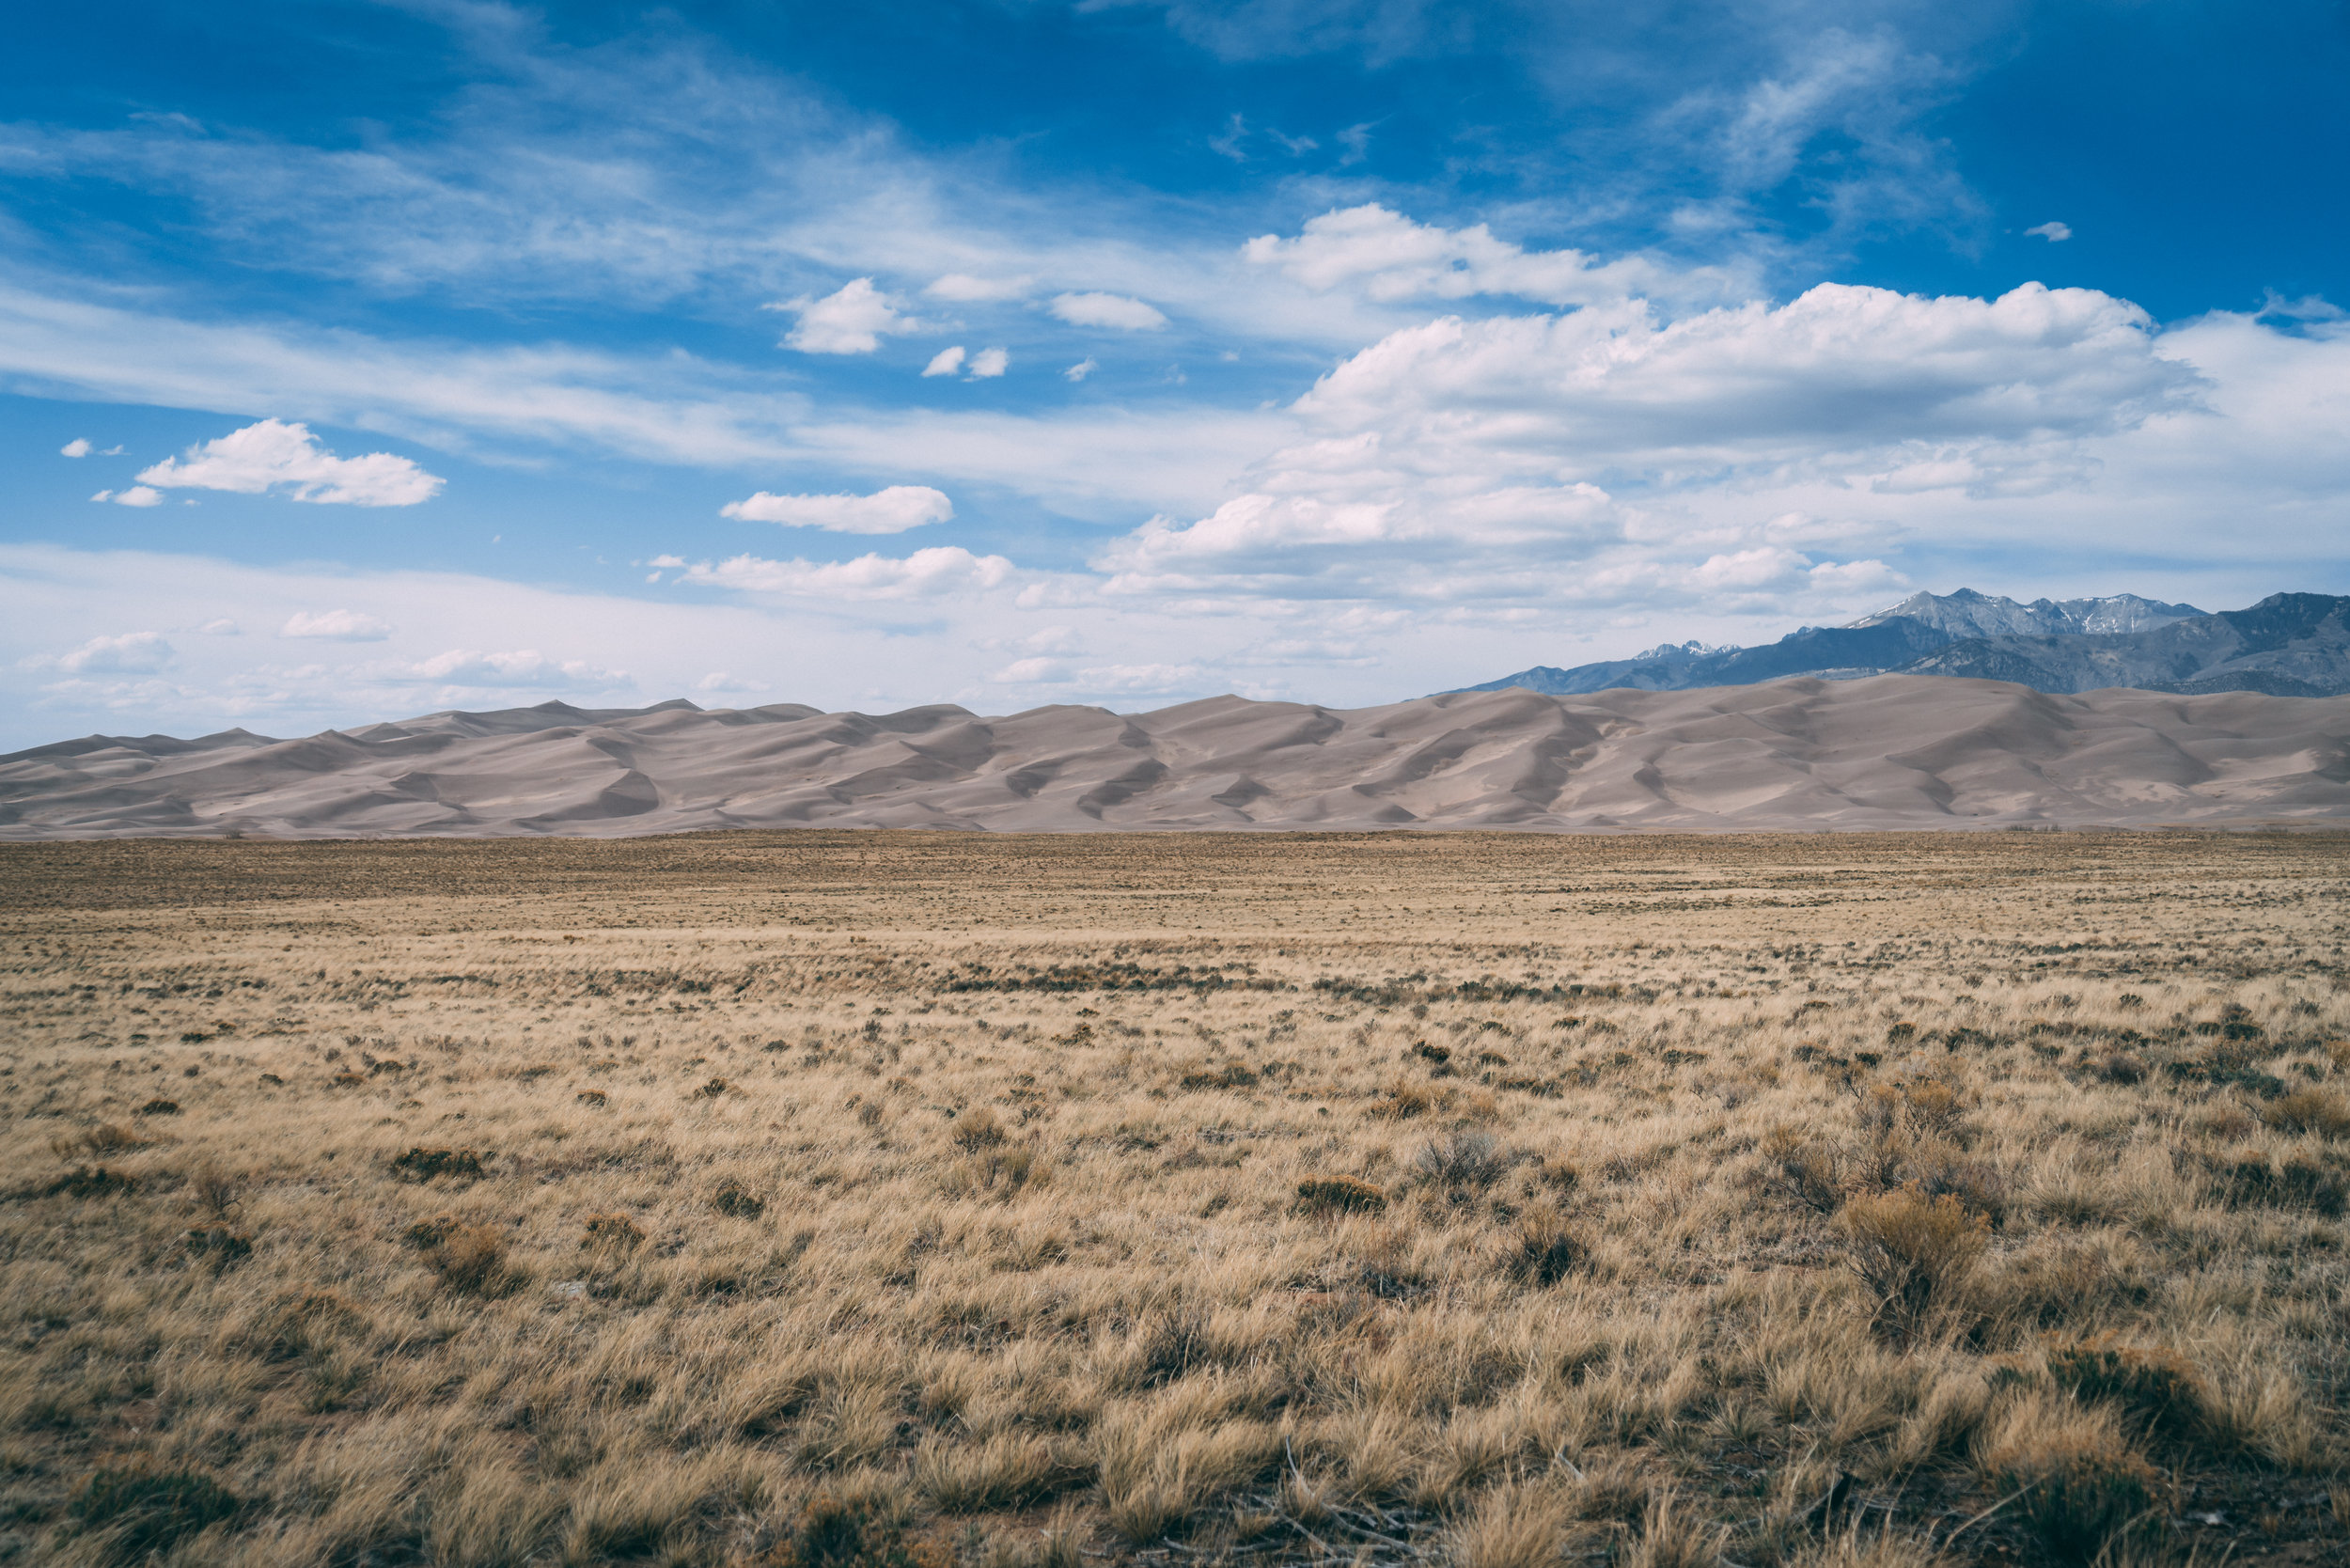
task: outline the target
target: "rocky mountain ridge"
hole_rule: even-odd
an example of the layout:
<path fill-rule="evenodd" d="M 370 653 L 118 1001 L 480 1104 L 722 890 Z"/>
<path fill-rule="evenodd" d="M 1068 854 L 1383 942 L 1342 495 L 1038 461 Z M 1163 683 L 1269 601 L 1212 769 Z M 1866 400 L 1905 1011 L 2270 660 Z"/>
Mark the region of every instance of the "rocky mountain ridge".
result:
<path fill-rule="evenodd" d="M 1805 627 L 1767 646 L 1728 649 L 1666 644 L 1630 660 L 1606 661 L 1567 668 L 1537 666 L 1461 690 L 1492 691 L 1515 687 L 1555 695 L 1584 695 L 1618 688 L 1673 691 L 1754 683 L 1797 676 L 1847 681 L 1891 673 L 1994 679 L 2065 695 L 2116 687 L 2188 694 L 2240 690 L 2278 696 L 2322 697 L 2350 693 L 2350 598 L 2307 593 L 2278 593 L 2247 609 L 2211 613 L 2130 595 L 2027 604 L 1962 589 L 1946 597 L 1923 593 L 1839 628 Z"/>

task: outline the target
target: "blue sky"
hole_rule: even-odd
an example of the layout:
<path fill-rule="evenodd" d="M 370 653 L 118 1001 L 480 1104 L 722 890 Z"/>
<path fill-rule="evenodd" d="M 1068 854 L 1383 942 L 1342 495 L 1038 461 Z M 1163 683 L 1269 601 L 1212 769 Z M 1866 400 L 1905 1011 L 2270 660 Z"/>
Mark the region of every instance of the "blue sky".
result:
<path fill-rule="evenodd" d="M 2338 3 L 1869 4 L 912 3 L 889 7 L 312 4 L 96 4 L 14 18 L 0 90 L 0 746 L 98 730 L 309 729 L 452 705 L 798 702 L 874 710 L 947 700 L 995 713 L 1067 700 L 1136 709 L 1224 691 L 1354 705 L 1684 638 L 1748 643 L 1960 585 L 2028 597 L 2129 590 L 2229 608 L 2282 588 L 2348 592 L 2350 130 L 2350 12 Z"/>

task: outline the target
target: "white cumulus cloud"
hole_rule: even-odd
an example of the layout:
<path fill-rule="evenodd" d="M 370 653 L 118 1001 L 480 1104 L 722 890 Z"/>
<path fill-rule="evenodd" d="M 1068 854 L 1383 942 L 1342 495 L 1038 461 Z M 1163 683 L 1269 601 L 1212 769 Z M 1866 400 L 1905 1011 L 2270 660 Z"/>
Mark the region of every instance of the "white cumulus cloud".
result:
<path fill-rule="evenodd" d="M 1009 365 L 1009 353 L 1003 347 L 991 347 L 980 351 L 970 358 L 967 380 L 989 379 L 1004 376 Z"/>
<path fill-rule="evenodd" d="M 757 593 L 852 600 L 909 599 L 990 588 L 1004 582 L 1013 570 L 1011 561 L 999 556 L 976 556 L 957 545 L 921 549 L 901 559 L 870 554 L 846 562 L 771 561 L 745 555 L 713 564 L 704 562 L 686 569 L 683 581 Z"/>
<path fill-rule="evenodd" d="M 87 455 L 92 451 L 92 443 L 85 438 L 74 438 L 59 449 L 62 456 L 77 460 Z"/>
<path fill-rule="evenodd" d="M 2024 230 L 2026 234 L 2044 238 L 2052 243 L 2061 243 L 2073 237 L 2073 231 L 2068 224 L 2059 221 L 2052 221 Z"/>
<path fill-rule="evenodd" d="M 347 609 L 337 609 L 324 612 L 296 612 L 281 627 L 278 635 L 284 637 L 348 641 L 382 641 L 389 637 L 395 629 L 391 624 L 375 617 Z"/>
<path fill-rule="evenodd" d="M 925 486 L 893 485 L 867 496 L 850 494 L 785 495 L 762 492 L 722 507 L 721 515 L 739 519 L 857 534 L 890 534 L 953 518 L 952 501 L 940 491 Z"/>
<path fill-rule="evenodd" d="M 102 490 L 91 496 L 92 502 L 104 502 L 134 508 L 149 508 L 161 505 L 164 496 L 157 490 L 142 483 L 118 492 L 110 489 Z"/>
<path fill-rule="evenodd" d="M 1090 355 L 1079 362 L 1065 368 L 1062 373 L 1064 378 L 1073 383 L 1083 382 L 1094 371 L 1099 368 L 1098 361 Z"/>
<path fill-rule="evenodd" d="M 1346 290 L 1385 304 L 1423 298 L 1458 299 L 1482 294 L 1515 296 L 1549 304 L 1579 305 L 1620 300 L 1635 295 L 1698 300 L 1731 297 L 1739 282 L 1724 270 L 1667 268 L 1636 257 L 1606 263 L 1577 249 L 1534 252 L 1495 237 L 1484 224 L 1458 230 L 1420 224 L 1377 203 L 1331 211 L 1308 221 L 1295 239 L 1268 234 L 1246 242 L 1241 253 L 1249 262 L 1277 268 L 1295 282 L 1317 292 Z"/>
<path fill-rule="evenodd" d="M 940 350 L 927 364 L 921 373 L 924 378 L 952 375 L 962 368 L 965 357 L 965 349 L 959 344 Z"/>
<path fill-rule="evenodd" d="M 715 670 L 707 673 L 693 682 L 693 690 L 707 694 L 764 694 L 772 689 L 768 683 L 737 676 L 728 670 Z"/>
<path fill-rule="evenodd" d="M 153 632 L 137 632 L 115 635 L 98 635 L 57 658 L 33 661 L 36 665 L 77 675 L 150 674 L 163 668 L 175 658 L 175 650 L 162 635 Z"/>
<path fill-rule="evenodd" d="M 1167 326 L 1167 318 L 1154 307 L 1139 300 L 1104 292 L 1073 292 L 1060 294 L 1051 302 L 1052 314 L 1073 325 L 1130 331 L 1155 331 Z"/>
<path fill-rule="evenodd" d="M 321 446 L 305 423 L 269 419 L 248 426 L 144 470 L 137 477 L 141 484 L 165 488 L 196 488 L 257 494 L 281 488 L 296 501 L 395 508 L 418 504 L 438 494 L 445 482 L 404 457 L 383 451 L 347 459 L 337 457 Z"/>
<path fill-rule="evenodd" d="M 481 689 L 534 688 L 598 691 L 624 687 L 631 684 L 627 672 L 599 668 L 580 660 L 556 660 L 533 650 L 485 651 L 458 649 L 382 673 L 386 681 Z"/>
<path fill-rule="evenodd" d="M 868 353 L 878 349 L 881 337 L 918 330 L 920 321 L 901 313 L 896 298 L 876 288 L 870 277 L 859 277 L 822 298 L 803 297 L 770 307 L 796 311 L 798 322 L 786 334 L 782 344 L 805 353 L 833 354 Z"/>
<path fill-rule="evenodd" d="M 1760 302 L 1662 321 L 1643 300 L 1589 306 L 1573 314 L 1438 321 L 1396 332 L 1341 364 L 1292 406 L 1309 434 L 1254 465 L 1240 494 L 1194 523 L 1159 517 L 1096 555 L 1117 591 L 1289 593 L 1462 600 L 1525 597 L 1538 581 L 1571 598 L 1702 595 L 1741 604 L 1769 593 L 1785 602 L 1884 572 L 1875 562 L 1817 557 L 1762 536 L 1785 505 L 1735 517 L 1739 494 L 1800 483 L 1867 494 L 1880 480 L 1910 489 L 1955 483 L 1996 495 L 2046 493 L 2094 466 L 2085 445 L 2167 412 L 2195 409 L 2205 384 L 2191 368 L 2158 352 L 2152 322 L 2133 306 L 2092 291 L 2025 286 L 1997 300 L 1920 297 L 1831 284 L 1777 308 Z M 1866 550 L 1889 525 L 1839 519 L 1835 544 Z"/>
<path fill-rule="evenodd" d="M 1065 683 L 1070 678 L 1069 668 L 1062 661 L 1047 657 L 1031 657 L 1015 661 L 992 673 L 988 678 L 992 682 L 1019 684 L 1029 683 Z"/>

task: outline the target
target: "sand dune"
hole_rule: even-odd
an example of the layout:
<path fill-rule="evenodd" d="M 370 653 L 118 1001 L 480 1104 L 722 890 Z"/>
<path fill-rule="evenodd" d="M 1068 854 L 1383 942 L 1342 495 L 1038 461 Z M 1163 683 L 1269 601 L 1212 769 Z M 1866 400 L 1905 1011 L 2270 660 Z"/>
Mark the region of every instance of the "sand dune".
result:
<path fill-rule="evenodd" d="M 284 742 L 235 730 L 194 741 L 96 737 L 0 757 L 0 839 L 241 833 L 290 837 L 632 835 L 713 828 L 824 825 L 1042 831 L 1416 827 L 1679 831 L 2336 822 L 2350 818 L 2350 698 L 2297 698 L 2237 693 L 2186 697 L 2123 689 L 2059 697 L 2003 682 L 1887 675 L 1841 683 L 1803 678 L 1753 686 L 1555 697 L 1521 690 L 1461 693 L 1356 711 L 1219 698 L 1132 716 L 1072 705 L 988 719 L 947 704 L 877 716 L 786 705 L 707 713 L 681 700 L 642 710 L 584 711 L 558 703 L 490 713 L 448 713 Z"/>

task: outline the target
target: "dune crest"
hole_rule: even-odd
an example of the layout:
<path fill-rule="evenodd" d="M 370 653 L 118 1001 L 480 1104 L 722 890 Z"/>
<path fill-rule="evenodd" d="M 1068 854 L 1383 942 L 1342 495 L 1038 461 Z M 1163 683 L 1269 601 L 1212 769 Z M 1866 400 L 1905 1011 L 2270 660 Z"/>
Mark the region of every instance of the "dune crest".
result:
<path fill-rule="evenodd" d="M 2350 819 L 2350 698 L 2297 698 L 2237 692 L 2190 697 L 2123 689 L 2060 697 L 1988 680 L 1886 676 L 1668 692 L 1621 690 L 1563 698 L 1522 690 L 1458 693 L 1356 711 L 1221 697 L 1136 715 L 1062 705 L 991 719 L 945 704 L 878 716 L 787 705 L 706 712 L 680 700 L 639 710 L 581 710 L 560 703 L 486 713 L 453 712 L 280 742 L 237 729 L 199 739 L 92 737 L 0 757 L 0 839 L 243 833 L 277 837 L 631 835 L 735 827 L 858 826 L 1018 831 L 1491 828 L 1542 831 L 1867 829 L 2065 824 L 2324 823 Z"/>

